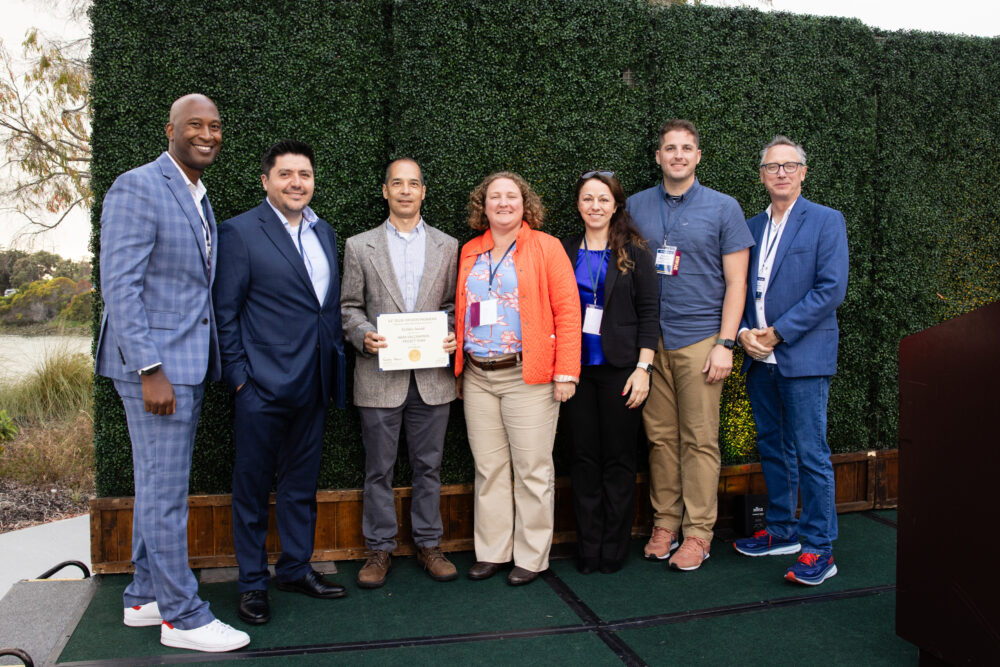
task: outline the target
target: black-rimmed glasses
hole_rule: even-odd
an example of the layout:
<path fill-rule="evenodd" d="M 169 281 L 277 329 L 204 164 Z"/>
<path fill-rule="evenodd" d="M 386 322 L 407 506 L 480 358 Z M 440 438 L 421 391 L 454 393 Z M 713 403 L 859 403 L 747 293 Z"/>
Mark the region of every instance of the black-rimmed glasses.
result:
<path fill-rule="evenodd" d="M 606 178 L 615 178 L 615 172 L 607 170 L 591 170 L 581 173 L 580 178 L 583 179 L 587 179 L 592 178 L 596 176 L 600 176 Z"/>
<path fill-rule="evenodd" d="M 769 174 L 774 174 L 778 173 L 779 169 L 784 169 L 786 174 L 792 174 L 796 173 L 800 166 L 805 166 L 805 164 L 800 162 L 793 162 L 775 163 L 765 163 L 760 165 L 760 168 Z"/>

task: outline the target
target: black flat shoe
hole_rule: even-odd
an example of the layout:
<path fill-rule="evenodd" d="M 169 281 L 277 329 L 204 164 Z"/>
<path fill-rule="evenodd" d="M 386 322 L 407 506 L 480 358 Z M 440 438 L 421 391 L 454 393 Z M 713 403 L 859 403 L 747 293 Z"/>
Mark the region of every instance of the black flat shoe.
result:
<path fill-rule="evenodd" d="M 539 573 L 527 570 L 523 568 L 515 566 L 509 575 L 507 581 L 509 585 L 514 586 L 525 585 L 531 583 L 539 576 Z"/>
<path fill-rule="evenodd" d="M 347 592 L 344 586 L 326 581 L 321 574 L 315 571 L 311 571 L 300 579 L 288 582 L 276 581 L 277 589 L 284 591 L 301 593 L 314 598 L 331 599 L 344 597 Z"/>
<path fill-rule="evenodd" d="M 494 563 L 482 561 L 477 561 L 469 570 L 467 574 L 468 578 L 474 580 L 482 580 L 487 579 L 493 576 L 504 567 L 508 563 Z"/>
<path fill-rule="evenodd" d="M 240 594 L 239 598 L 238 613 L 239 618 L 246 623 L 254 625 L 259 625 L 266 624 L 271 618 L 268 596 L 266 590 L 252 590 Z"/>
<path fill-rule="evenodd" d="M 598 571 L 598 561 L 594 558 L 579 558 L 576 565 L 578 571 L 582 574 L 587 575 L 592 574 Z"/>

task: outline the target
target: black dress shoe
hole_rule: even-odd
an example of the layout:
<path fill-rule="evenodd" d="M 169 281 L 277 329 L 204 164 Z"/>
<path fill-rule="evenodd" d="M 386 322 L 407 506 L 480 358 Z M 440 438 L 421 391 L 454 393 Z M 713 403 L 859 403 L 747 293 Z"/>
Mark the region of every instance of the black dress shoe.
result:
<path fill-rule="evenodd" d="M 611 574 L 619 571 L 623 566 L 623 562 L 619 561 L 601 561 L 599 567 L 600 572 L 604 574 Z"/>
<path fill-rule="evenodd" d="M 482 580 L 487 579 L 493 576 L 507 564 L 505 563 L 494 563 L 482 561 L 477 561 L 469 570 L 467 575 L 469 579 L 476 580 Z"/>
<path fill-rule="evenodd" d="M 249 624 L 256 625 L 266 624 L 271 618 L 268 596 L 266 590 L 252 590 L 240 594 L 238 610 L 238 615 L 241 620 Z"/>
<path fill-rule="evenodd" d="M 344 586 L 327 581 L 317 572 L 313 570 L 300 579 L 288 582 L 276 581 L 277 589 L 284 591 L 301 593 L 315 598 L 330 599 L 344 597 L 347 592 Z"/>
<path fill-rule="evenodd" d="M 579 558 L 577 561 L 577 568 L 580 573 L 586 575 L 592 574 L 598 571 L 598 560 L 595 558 Z"/>
<path fill-rule="evenodd" d="M 528 584 L 534 581 L 539 575 L 539 573 L 515 566 L 509 575 L 507 581 L 509 585 L 516 586 Z"/>

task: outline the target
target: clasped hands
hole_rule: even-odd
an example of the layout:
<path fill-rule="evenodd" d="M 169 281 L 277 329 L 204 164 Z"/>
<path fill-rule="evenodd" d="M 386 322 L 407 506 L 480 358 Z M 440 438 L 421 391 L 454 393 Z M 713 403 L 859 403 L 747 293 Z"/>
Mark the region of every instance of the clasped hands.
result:
<path fill-rule="evenodd" d="M 775 346 L 780 342 L 775 333 L 773 325 L 763 329 L 757 328 L 745 330 L 739 335 L 739 342 L 745 350 L 748 355 L 757 360 L 763 360 L 771 354 Z"/>

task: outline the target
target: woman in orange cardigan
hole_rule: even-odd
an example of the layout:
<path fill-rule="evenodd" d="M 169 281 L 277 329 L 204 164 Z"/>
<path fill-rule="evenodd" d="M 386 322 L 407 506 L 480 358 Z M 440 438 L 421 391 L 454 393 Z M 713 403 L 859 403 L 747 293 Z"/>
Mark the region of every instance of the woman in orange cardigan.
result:
<path fill-rule="evenodd" d="M 467 573 L 472 580 L 488 579 L 513 559 L 514 567 L 507 578 L 510 585 L 528 584 L 547 568 L 554 527 L 554 473 L 552 450 L 560 403 L 572 397 L 579 378 L 581 353 L 581 315 L 573 268 L 558 239 L 536 230 L 542 225 L 543 209 L 539 198 L 523 178 L 512 172 L 497 172 L 489 176 L 470 193 L 469 225 L 483 234 L 466 243 L 460 252 L 456 300 L 456 332 L 463 355 L 457 355 L 455 366 L 476 470 L 475 489 L 474 539 L 477 561 Z"/>

